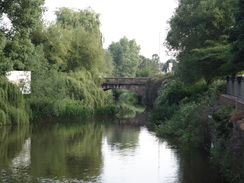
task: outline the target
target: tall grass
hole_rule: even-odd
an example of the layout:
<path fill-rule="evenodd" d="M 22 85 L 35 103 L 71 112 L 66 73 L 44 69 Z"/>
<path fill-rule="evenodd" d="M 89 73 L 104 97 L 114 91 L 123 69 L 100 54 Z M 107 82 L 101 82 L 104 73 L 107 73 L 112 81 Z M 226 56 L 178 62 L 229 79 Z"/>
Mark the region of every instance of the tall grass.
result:
<path fill-rule="evenodd" d="M 98 115 L 101 116 L 115 115 L 115 107 L 112 105 L 108 105 L 100 107 L 92 108 L 87 107 L 82 101 L 68 99 L 58 100 L 52 100 L 48 98 L 44 99 L 37 99 L 39 98 L 35 99 L 29 100 L 30 106 L 33 112 L 32 113 L 32 119 L 47 117 L 60 117 L 64 118 L 73 117 L 85 117 Z"/>

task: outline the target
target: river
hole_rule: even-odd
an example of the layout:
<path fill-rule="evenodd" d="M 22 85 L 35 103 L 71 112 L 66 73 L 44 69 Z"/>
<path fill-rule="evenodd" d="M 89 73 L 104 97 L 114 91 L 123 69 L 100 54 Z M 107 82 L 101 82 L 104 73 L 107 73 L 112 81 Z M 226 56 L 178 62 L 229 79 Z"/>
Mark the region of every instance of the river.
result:
<path fill-rule="evenodd" d="M 138 118 L 126 120 L 116 121 L 109 119 L 93 119 L 85 120 L 77 119 L 58 121 L 52 120 L 38 121 L 39 125 L 8 126 L 0 127 L 0 182 L 15 183 L 49 183 L 53 182 L 57 183 L 61 182 L 70 183 L 88 183 L 92 182 L 101 183 L 204 183 L 222 183 L 217 173 L 209 166 L 207 154 L 200 150 L 193 149 L 189 150 L 183 150 L 175 143 L 158 138 L 144 126 L 143 118 L 139 116 Z"/>

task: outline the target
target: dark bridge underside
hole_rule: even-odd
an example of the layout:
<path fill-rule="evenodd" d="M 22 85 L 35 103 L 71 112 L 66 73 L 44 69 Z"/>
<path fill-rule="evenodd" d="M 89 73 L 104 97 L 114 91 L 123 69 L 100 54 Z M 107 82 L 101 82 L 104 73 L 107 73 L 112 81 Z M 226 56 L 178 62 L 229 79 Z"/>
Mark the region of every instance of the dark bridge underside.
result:
<path fill-rule="evenodd" d="M 145 95 L 145 91 L 146 87 L 145 86 L 148 78 L 144 77 L 132 78 L 127 78 L 118 77 L 114 78 L 105 78 L 105 82 L 102 85 L 102 87 L 104 91 L 117 88 L 124 89 L 134 92 L 140 95 L 140 96 L 144 96 Z"/>

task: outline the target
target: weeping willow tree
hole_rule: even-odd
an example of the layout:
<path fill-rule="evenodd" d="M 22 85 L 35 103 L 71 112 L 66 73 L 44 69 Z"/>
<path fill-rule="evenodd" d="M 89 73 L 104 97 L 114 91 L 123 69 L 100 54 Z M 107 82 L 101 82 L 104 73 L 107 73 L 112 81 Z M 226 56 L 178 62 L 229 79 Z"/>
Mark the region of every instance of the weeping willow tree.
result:
<path fill-rule="evenodd" d="M 0 76 L 0 125 L 20 124 L 27 123 L 29 122 L 29 116 L 26 110 L 27 108 L 23 96 L 20 91 L 18 87 L 13 84 L 9 83 L 6 78 L 2 76 L 1 78 Z"/>
<path fill-rule="evenodd" d="M 99 78 L 93 78 L 91 73 L 88 71 L 80 71 L 78 72 L 72 72 L 68 73 L 67 78 L 66 84 L 68 89 L 67 92 L 68 97 L 74 100 L 78 100 L 82 101 L 85 106 L 89 108 L 91 108 L 102 107 L 104 103 L 105 98 L 105 94 L 102 89 L 98 86 L 101 82 Z"/>

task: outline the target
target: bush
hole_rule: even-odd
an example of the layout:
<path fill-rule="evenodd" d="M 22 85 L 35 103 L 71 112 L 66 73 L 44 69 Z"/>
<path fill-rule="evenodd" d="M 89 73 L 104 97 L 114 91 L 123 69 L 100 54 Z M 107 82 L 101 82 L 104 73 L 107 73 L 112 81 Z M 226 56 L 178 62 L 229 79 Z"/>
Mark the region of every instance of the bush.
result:
<path fill-rule="evenodd" d="M 149 118 L 147 124 L 146 123 L 147 127 L 151 130 L 155 130 L 160 124 L 165 124 L 164 122 L 169 119 L 174 115 L 175 111 L 176 111 L 180 108 L 179 107 L 178 105 L 167 106 L 169 105 L 161 105 L 163 106 L 156 107 L 151 111 L 149 112 L 148 116 Z"/>
<path fill-rule="evenodd" d="M 179 137 L 182 142 L 192 142 L 196 144 L 202 143 L 204 138 L 200 135 L 203 134 L 200 132 L 202 124 L 201 121 L 200 116 L 198 112 L 199 104 L 193 103 L 186 103 L 188 104 L 184 104 L 180 105 L 179 110 L 177 110 L 171 118 L 165 121 L 165 123 L 161 124 L 156 131 L 157 135 L 160 136 L 166 136 L 170 135 L 171 136 L 175 136 Z"/>
<path fill-rule="evenodd" d="M 208 114 L 205 114 L 202 110 L 209 107 L 214 104 L 217 100 L 220 92 L 222 92 L 223 82 L 217 81 L 208 87 L 205 83 L 199 83 L 187 88 L 179 81 L 172 81 L 172 82 L 162 86 L 158 96 L 155 102 L 155 107 L 149 115 L 149 121 L 147 125 L 148 126 L 153 129 L 155 129 L 158 136 L 176 136 L 180 138 L 183 142 L 192 142 L 196 144 L 202 144 L 207 141 L 206 138 L 208 138 L 207 131 L 209 123 Z"/>
<path fill-rule="evenodd" d="M 150 108 L 152 108 L 154 105 L 154 103 L 157 98 L 160 94 L 160 90 L 163 88 L 167 87 L 168 84 L 171 80 L 173 76 L 171 75 L 157 74 L 149 78 L 146 84 L 146 95 L 145 104 Z"/>
<path fill-rule="evenodd" d="M 85 117 L 97 115 L 114 115 L 115 113 L 115 107 L 111 105 L 101 107 L 97 108 L 89 108 L 81 101 L 68 99 L 58 100 L 53 100 L 48 98 L 40 99 L 36 98 L 38 99 L 33 99 L 29 100 L 30 105 L 32 110 L 32 117 L 33 119 L 47 117 Z"/>

